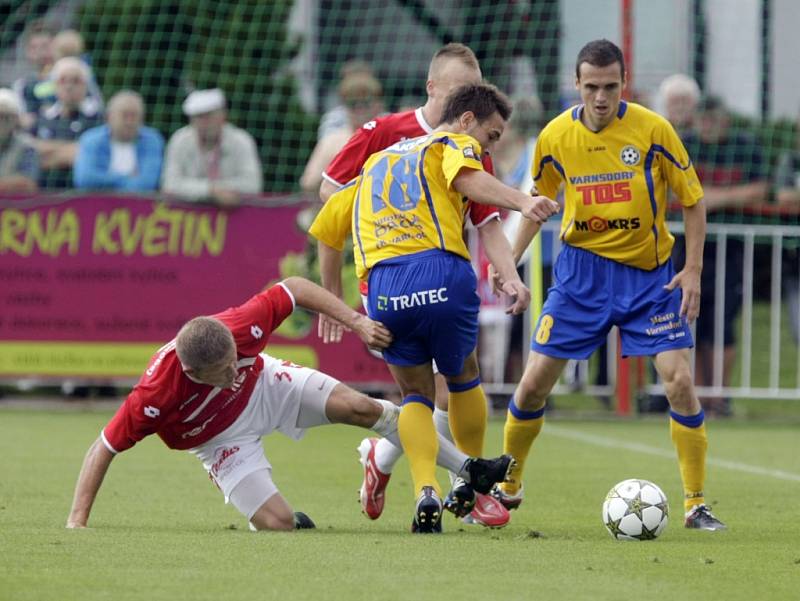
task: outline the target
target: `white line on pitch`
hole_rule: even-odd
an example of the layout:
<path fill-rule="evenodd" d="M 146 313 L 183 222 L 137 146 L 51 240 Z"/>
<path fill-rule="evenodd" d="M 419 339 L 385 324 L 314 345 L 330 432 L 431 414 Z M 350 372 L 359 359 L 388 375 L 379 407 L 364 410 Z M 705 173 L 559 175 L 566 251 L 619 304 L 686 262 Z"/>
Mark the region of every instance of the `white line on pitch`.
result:
<path fill-rule="evenodd" d="M 621 449 L 643 453 L 671 459 L 675 458 L 675 452 L 639 443 L 626 442 L 611 438 L 589 434 L 553 425 L 546 424 L 546 433 L 560 437 L 603 447 Z M 707 465 L 725 468 L 730 470 L 771 477 L 782 480 L 800 482 L 800 474 L 754 466 L 738 462 L 716 459 L 708 456 Z"/>

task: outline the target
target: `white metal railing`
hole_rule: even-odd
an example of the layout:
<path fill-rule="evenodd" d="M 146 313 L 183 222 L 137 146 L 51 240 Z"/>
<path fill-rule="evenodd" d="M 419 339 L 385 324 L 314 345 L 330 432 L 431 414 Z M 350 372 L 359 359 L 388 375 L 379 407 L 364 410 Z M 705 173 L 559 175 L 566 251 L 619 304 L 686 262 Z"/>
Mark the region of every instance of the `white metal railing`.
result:
<path fill-rule="evenodd" d="M 791 332 L 793 341 L 789 347 L 782 344 L 782 326 L 784 277 L 782 252 L 787 241 L 800 247 L 800 226 L 708 223 L 707 228 L 707 241 L 716 241 L 713 335 L 711 383 L 696 389 L 699 397 L 765 398 L 800 400 L 800 352 L 797 347 L 798 332 Z M 742 304 L 739 312 L 740 326 L 736 342 L 738 369 L 725 380 L 724 315 L 726 265 L 730 239 L 743 241 L 742 281 Z M 614 328 L 607 339 L 607 385 L 590 384 L 588 362 L 580 361 L 576 367 L 568 366 L 553 393 L 562 394 L 578 390 L 596 396 L 614 396 L 616 389 L 617 359 L 617 334 Z M 767 323 L 763 323 L 758 317 L 754 297 L 755 275 L 764 269 L 769 272 L 768 309 Z M 488 393 L 511 394 L 517 383 L 496 381 L 483 384 Z M 542 230 L 552 232 L 552 257 L 556 256 L 562 244 L 558 236 L 559 224 L 551 221 Z M 526 312 L 522 354 L 524 365 L 529 347 L 531 328 L 531 312 Z M 800 264 L 794 264 L 789 275 L 792 291 L 800 297 Z M 656 382 L 643 387 L 642 393 L 663 394 L 663 388 Z M 768 260 L 756 263 L 757 247 L 769 247 Z M 781 362 L 792 361 L 790 366 L 783 367 L 795 376 L 788 382 L 786 376 L 781 380 Z M 683 222 L 669 222 L 669 228 L 675 235 L 683 232 Z M 505 366 L 506 354 L 502 350 L 489 360 Z M 754 343 L 766 348 L 767 358 L 762 351 L 754 355 Z M 527 284 L 531 285 L 530 270 L 526 268 Z M 795 324 L 800 323 L 799 314 L 789 321 Z M 764 345 L 763 336 L 768 336 L 768 344 Z M 696 352 L 693 348 L 692 359 L 694 365 Z M 568 375 L 574 373 L 577 377 L 573 379 Z"/>

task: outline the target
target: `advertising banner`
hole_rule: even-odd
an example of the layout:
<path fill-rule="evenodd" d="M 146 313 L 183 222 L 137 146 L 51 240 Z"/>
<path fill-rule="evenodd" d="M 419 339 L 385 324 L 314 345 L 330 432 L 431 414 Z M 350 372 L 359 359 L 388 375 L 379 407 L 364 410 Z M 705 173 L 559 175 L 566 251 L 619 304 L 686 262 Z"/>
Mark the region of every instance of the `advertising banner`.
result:
<path fill-rule="evenodd" d="M 175 204 L 128 196 L 75 195 L 70 197 L 46 196 L 17 200 L 0 198 L 0 377 L 37 377 L 138 378 L 153 351 L 174 337 L 181 325 L 194 316 L 214 313 L 239 304 L 267 285 L 292 275 L 313 276 L 317 267 L 306 256 L 307 235 L 296 225 L 303 206 L 243 206 L 228 211 L 205 205 Z M 267 353 L 324 371 L 344 381 L 356 383 L 392 381 L 383 362 L 370 356 L 357 336 L 349 332 L 339 345 L 323 345 L 316 334 L 317 317 L 298 309 L 272 336 Z M 360 307 L 354 278 L 345 274 L 350 305 Z"/>

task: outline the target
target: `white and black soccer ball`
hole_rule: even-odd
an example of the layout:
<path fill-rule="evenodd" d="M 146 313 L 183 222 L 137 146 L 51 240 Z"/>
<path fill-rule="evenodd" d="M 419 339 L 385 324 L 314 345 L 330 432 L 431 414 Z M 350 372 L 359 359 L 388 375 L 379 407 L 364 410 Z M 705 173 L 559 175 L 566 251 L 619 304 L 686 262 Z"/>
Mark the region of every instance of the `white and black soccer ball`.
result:
<path fill-rule="evenodd" d="M 669 511 L 667 497 L 657 485 L 649 481 L 640 479 L 628 479 L 617 484 L 608 492 L 602 507 L 602 519 L 611 536 L 619 540 L 652 540 L 659 536 L 667 526 Z"/>

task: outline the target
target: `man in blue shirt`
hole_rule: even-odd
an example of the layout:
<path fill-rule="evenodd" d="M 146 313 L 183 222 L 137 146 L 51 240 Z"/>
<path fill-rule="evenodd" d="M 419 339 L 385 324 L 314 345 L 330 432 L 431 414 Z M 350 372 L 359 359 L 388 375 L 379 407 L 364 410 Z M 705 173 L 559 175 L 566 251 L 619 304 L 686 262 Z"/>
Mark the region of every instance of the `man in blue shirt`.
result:
<path fill-rule="evenodd" d="M 79 139 L 78 155 L 75 163 L 73 177 L 75 187 L 80 188 L 117 190 L 122 191 L 152 191 L 158 188 L 163 157 L 164 141 L 162 136 L 157 130 L 142 125 L 144 114 L 144 105 L 140 94 L 130 91 L 121 91 L 112 97 L 108 105 L 107 124 L 87 130 Z"/>

